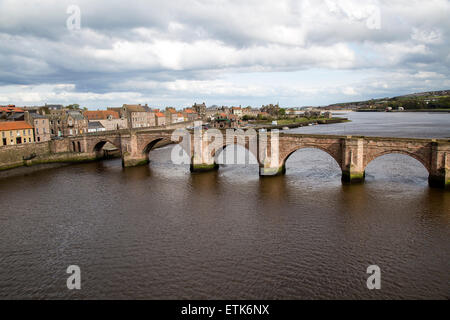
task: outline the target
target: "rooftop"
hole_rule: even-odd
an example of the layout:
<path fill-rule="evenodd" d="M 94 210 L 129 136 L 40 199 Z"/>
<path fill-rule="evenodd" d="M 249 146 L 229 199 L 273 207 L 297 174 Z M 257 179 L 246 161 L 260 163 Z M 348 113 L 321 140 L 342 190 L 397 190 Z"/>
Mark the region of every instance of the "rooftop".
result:
<path fill-rule="evenodd" d="M 88 128 L 91 129 L 104 128 L 104 126 L 98 121 L 90 121 L 88 124 Z"/>
<path fill-rule="evenodd" d="M 148 106 L 146 109 L 144 106 L 138 105 L 130 105 L 124 104 L 123 107 L 129 112 L 144 112 L 148 111 Z"/>
<path fill-rule="evenodd" d="M 68 112 L 68 115 L 77 120 L 84 120 L 84 118 L 82 114 L 76 111 L 72 111 Z"/>
<path fill-rule="evenodd" d="M 119 119 L 119 115 L 118 112 L 111 110 L 99 110 L 95 111 L 86 111 L 84 112 L 84 116 L 89 120 L 97 120 L 108 119 L 108 117 L 112 118 L 113 119 Z"/>
<path fill-rule="evenodd" d="M 12 106 L 2 106 L 4 107 L 0 107 L 0 112 L 24 112 L 24 110 L 23 109 Z"/>
<path fill-rule="evenodd" d="M 0 122 L 0 131 L 18 130 L 25 129 L 31 129 L 33 128 L 31 125 L 24 121 L 6 121 L 4 122 Z"/>

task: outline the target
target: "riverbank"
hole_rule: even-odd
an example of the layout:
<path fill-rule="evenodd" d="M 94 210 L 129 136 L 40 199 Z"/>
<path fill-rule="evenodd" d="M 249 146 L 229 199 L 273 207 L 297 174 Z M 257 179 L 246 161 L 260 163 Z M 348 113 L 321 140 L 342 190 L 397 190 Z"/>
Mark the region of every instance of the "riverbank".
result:
<path fill-rule="evenodd" d="M 331 119 L 319 118 L 308 119 L 306 118 L 286 119 L 277 121 L 277 125 L 273 125 L 270 123 L 266 123 L 258 125 L 254 128 L 259 129 L 280 129 L 287 128 L 291 129 L 296 128 L 313 125 L 317 125 L 334 124 L 339 123 L 350 122 L 352 121 L 347 118 L 336 117 Z"/>
<path fill-rule="evenodd" d="M 403 112 L 428 112 L 449 113 L 450 113 L 450 109 L 418 109 L 400 110 L 396 110 L 386 111 L 383 109 L 358 109 L 360 110 L 355 110 L 355 112 Z"/>
<path fill-rule="evenodd" d="M 121 156 L 120 150 L 116 148 L 106 149 L 105 148 L 103 156 L 100 156 L 94 152 L 92 153 L 65 152 L 53 153 L 51 149 L 50 142 L 43 142 L 41 143 L 27 144 L 12 146 L 8 146 L 0 148 L 0 172 L 14 171 L 20 168 L 26 172 L 28 167 L 34 167 L 46 169 L 53 166 L 61 166 L 80 163 L 86 163 L 108 159 L 120 158 Z M 161 148 L 174 143 L 173 142 L 164 140 L 157 143 L 154 147 L 154 149 Z M 34 154 L 33 158 L 28 160 L 24 160 L 32 154 Z M 0 178 L 5 176 L 3 173 Z M 35 170 L 27 170 L 30 172 Z"/>

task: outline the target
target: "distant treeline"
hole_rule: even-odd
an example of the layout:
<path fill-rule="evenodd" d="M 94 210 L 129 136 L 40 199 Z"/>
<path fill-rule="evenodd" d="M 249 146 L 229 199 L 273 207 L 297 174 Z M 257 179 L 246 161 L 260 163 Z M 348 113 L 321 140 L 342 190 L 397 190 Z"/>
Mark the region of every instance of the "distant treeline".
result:
<path fill-rule="evenodd" d="M 405 97 L 397 98 L 393 98 L 386 102 L 383 107 L 392 107 L 393 109 L 397 109 L 402 107 L 406 110 L 421 109 L 450 109 L 450 96 L 443 97 L 425 97 L 403 98 Z"/>

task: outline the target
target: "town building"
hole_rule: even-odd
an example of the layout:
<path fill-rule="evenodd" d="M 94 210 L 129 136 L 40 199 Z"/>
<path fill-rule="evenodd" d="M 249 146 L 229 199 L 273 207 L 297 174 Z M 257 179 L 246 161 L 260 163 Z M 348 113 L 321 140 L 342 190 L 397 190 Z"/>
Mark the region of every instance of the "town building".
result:
<path fill-rule="evenodd" d="M 28 123 L 24 121 L 2 121 L 0 124 L 0 146 L 13 145 L 33 143 L 34 141 L 33 127 Z"/>
<path fill-rule="evenodd" d="M 64 109 L 64 106 L 60 104 L 50 104 L 52 105 L 45 104 L 44 108 L 46 108 L 46 109 L 55 111 L 56 110 L 60 110 Z"/>
<path fill-rule="evenodd" d="M 45 116 L 38 113 L 32 113 L 26 110 L 25 115 L 25 121 L 29 123 L 29 124 L 33 126 L 34 134 L 34 141 L 37 142 L 45 142 L 50 140 L 51 139 L 50 130 L 50 126 L 49 119 Z"/>
<path fill-rule="evenodd" d="M 18 108 L 13 105 L 10 105 L 6 106 L 0 106 L 0 121 L 24 121 L 24 111 L 22 108 Z"/>
<path fill-rule="evenodd" d="M 181 123 L 185 121 L 185 117 L 184 117 L 183 113 L 179 112 L 177 114 L 176 122 L 174 123 Z"/>
<path fill-rule="evenodd" d="M 263 105 L 261 108 L 261 112 L 266 112 L 271 116 L 278 116 L 280 109 L 279 104 L 273 105 L 274 104 L 270 104 L 265 106 Z"/>
<path fill-rule="evenodd" d="M 88 132 L 90 133 L 97 132 L 101 132 L 106 131 L 106 128 L 99 122 L 101 121 L 89 121 L 88 126 Z"/>
<path fill-rule="evenodd" d="M 232 114 L 239 118 L 241 118 L 243 116 L 243 112 L 241 107 L 232 107 L 231 110 Z"/>
<path fill-rule="evenodd" d="M 257 118 L 260 111 L 259 109 L 253 108 L 249 106 L 245 108 L 242 108 L 242 112 L 243 116 L 246 116 L 250 118 Z"/>
<path fill-rule="evenodd" d="M 98 110 L 96 111 L 86 111 L 83 113 L 85 117 L 89 122 L 94 121 L 99 122 L 105 129 L 107 131 L 126 129 L 128 128 L 128 120 L 124 117 L 119 117 L 119 113 L 117 111 L 109 110 Z"/>
<path fill-rule="evenodd" d="M 51 136 L 73 136 L 86 133 L 88 129 L 88 121 L 84 117 L 79 111 L 69 111 L 65 109 L 53 109 L 55 110 L 50 110 L 50 114 L 48 116 L 50 123 L 50 132 Z"/>
<path fill-rule="evenodd" d="M 158 113 L 155 113 L 156 122 L 156 126 L 165 126 L 166 124 L 166 118 L 165 114 L 161 112 L 156 112 Z"/>
<path fill-rule="evenodd" d="M 177 111 L 173 108 L 168 107 L 167 109 L 166 107 L 165 114 L 166 120 L 166 124 L 169 124 L 176 123 L 178 118 Z"/>
<path fill-rule="evenodd" d="M 204 101 L 202 104 L 199 104 L 195 103 L 192 108 L 198 115 L 200 119 L 206 119 L 206 105 Z"/>
<path fill-rule="evenodd" d="M 198 119 L 198 115 L 194 110 L 190 108 L 186 108 L 183 112 L 183 115 L 185 119 L 185 121 L 194 121 Z"/>
<path fill-rule="evenodd" d="M 235 115 L 234 115 L 223 113 L 219 113 L 212 117 L 213 118 L 210 123 L 212 127 L 220 129 L 234 128 L 238 128 L 244 123 Z"/>
<path fill-rule="evenodd" d="M 126 112 L 127 111 L 122 108 L 124 107 L 107 107 L 108 112 L 109 111 L 113 111 L 118 113 L 120 118 L 125 118 L 127 117 Z"/>
<path fill-rule="evenodd" d="M 152 110 L 146 105 L 145 106 L 137 105 L 130 105 L 124 104 L 122 108 L 122 112 L 126 118 L 128 123 L 127 127 L 131 129 L 132 128 L 152 127 L 156 125 L 155 120 L 155 113 L 150 111 Z"/>

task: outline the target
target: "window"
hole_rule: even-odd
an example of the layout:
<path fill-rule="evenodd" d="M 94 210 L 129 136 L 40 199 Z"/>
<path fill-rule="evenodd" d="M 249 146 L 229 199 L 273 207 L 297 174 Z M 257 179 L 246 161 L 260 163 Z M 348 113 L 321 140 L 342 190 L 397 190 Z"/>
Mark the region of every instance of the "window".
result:
<path fill-rule="evenodd" d="M 36 128 L 36 133 L 38 136 L 39 132 L 39 128 Z"/>
<path fill-rule="evenodd" d="M 2 138 L 5 138 L 5 132 L 2 132 Z"/>
<path fill-rule="evenodd" d="M 40 142 L 40 137 L 37 137 L 37 141 Z"/>

